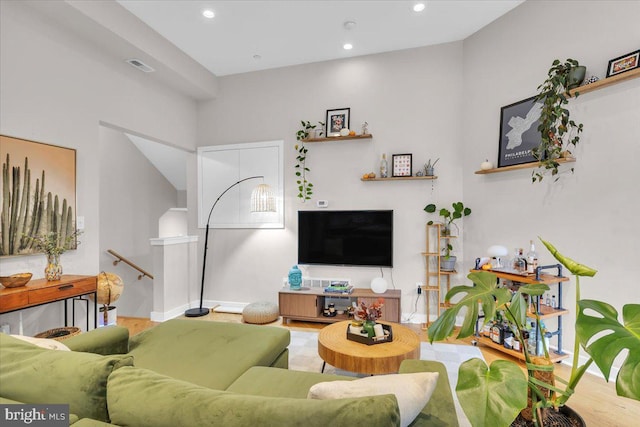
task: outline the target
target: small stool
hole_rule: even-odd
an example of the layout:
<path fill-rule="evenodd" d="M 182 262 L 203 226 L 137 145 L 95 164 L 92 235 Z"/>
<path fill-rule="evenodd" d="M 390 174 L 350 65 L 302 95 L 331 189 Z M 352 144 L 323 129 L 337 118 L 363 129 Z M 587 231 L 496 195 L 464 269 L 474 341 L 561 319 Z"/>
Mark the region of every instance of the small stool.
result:
<path fill-rule="evenodd" d="M 242 312 L 244 322 L 254 324 L 263 324 L 272 322 L 278 319 L 279 315 L 279 310 L 277 304 L 269 302 L 256 302 L 247 305 Z"/>

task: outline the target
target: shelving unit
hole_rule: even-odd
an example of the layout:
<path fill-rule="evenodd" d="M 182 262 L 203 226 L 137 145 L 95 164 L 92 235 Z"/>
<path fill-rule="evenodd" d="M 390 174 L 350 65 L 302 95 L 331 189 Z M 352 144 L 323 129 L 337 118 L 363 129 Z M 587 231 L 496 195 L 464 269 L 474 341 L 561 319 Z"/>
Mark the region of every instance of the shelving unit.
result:
<path fill-rule="evenodd" d="M 436 176 L 408 176 L 406 177 L 398 177 L 376 178 L 361 178 L 361 181 L 367 182 L 368 181 L 388 181 L 411 180 L 434 180 L 439 178 Z"/>
<path fill-rule="evenodd" d="M 385 301 L 382 310 L 382 320 L 399 323 L 401 319 L 401 291 L 396 289 L 388 290 L 382 294 L 378 294 L 367 288 L 354 288 L 352 292 L 343 294 L 335 293 L 325 293 L 323 288 L 306 288 L 299 290 L 292 290 L 288 287 L 279 291 L 279 308 L 284 324 L 290 319 L 313 322 L 332 323 L 350 319 L 346 314 L 338 314 L 333 317 L 326 317 L 322 314 L 328 299 L 334 300 L 339 299 L 348 300 L 346 305 L 350 305 L 352 301 L 358 304 L 363 301 L 368 305 L 376 302 L 381 296 Z"/>
<path fill-rule="evenodd" d="M 301 140 L 301 142 L 310 142 L 308 143 L 317 142 L 328 142 L 346 140 L 368 139 L 372 139 L 372 134 L 361 134 L 363 135 L 345 136 L 328 137 L 318 138 L 310 138 Z"/>
<path fill-rule="evenodd" d="M 542 164 L 539 162 L 531 162 L 515 165 L 507 166 L 485 170 L 481 170 L 475 171 L 475 174 L 490 174 L 510 171 L 517 170 L 533 168 L 539 167 Z M 572 157 L 567 158 L 563 158 L 556 160 L 560 164 L 573 163 L 577 160 Z"/>
<path fill-rule="evenodd" d="M 540 297 L 534 297 L 533 306 L 537 308 L 539 318 L 544 319 L 557 318 L 557 330 L 550 333 L 557 338 L 557 351 L 553 352 L 549 352 L 550 360 L 556 362 L 568 358 L 568 354 L 562 352 L 562 338 L 563 334 L 562 323 L 562 317 L 570 312 L 562 306 L 562 284 L 570 279 L 561 275 L 561 265 L 552 265 L 548 266 L 539 267 L 537 275 L 525 276 L 497 271 L 487 270 L 496 275 L 498 279 L 509 280 L 515 283 L 524 284 L 545 284 L 550 286 L 554 285 L 558 285 L 558 308 L 554 308 L 540 304 Z M 496 343 L 489 338 L 481 335 L 476 329 L 476 339 L 479 343 L 503 352 L 517 358 L 525 360 L 524 353 L 505 348 L 503 345 Z M 541 273 L 542 269 L 547 269 L 550 268 L 558 268 L 558 275 L 554 275 Z M 534 319 L 535 314 L 530 311 L 526 315 Z M 485 270 L 474 269 L 470 272 L 477 272 Z"/>
<path fill-rule="evenodd" d="M 426 269 L 425 284 L 420 288 L 425 292 L 427 325 L 430 323 L 430 318 L 432 294 L 435 294 L 437 318 L 441 312 L 441 308 L 447 308 L 451 305 L 445 304 L 442 300 L 442 296 L 443 286 L 446 286 L 446 293 L 451 289 L 451 276 L 457 274 L 456 270 L 449 271 L 441 270 L 440 260 L 443 256 L 442 249 L 449 243 L 449 239 L 456 238 L 458 236 L 443 235 L 444 224 L 438 223 L 426 224 L 426 252 L 421 253 L 425 257 Z"/>

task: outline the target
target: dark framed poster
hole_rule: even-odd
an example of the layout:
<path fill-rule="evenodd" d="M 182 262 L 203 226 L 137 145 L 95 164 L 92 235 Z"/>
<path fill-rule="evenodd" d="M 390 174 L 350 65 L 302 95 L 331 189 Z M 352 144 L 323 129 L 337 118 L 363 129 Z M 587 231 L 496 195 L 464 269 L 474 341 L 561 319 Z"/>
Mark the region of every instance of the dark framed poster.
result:
<path fill-rule="evenodd" d="M 535 96 L 506 106 L 501 107 L 499 147 L 498 167 L 502 167 L 538 161 L 532 153 L 532 149 L 537 148 L 541 142 L 541 135 L 538 129 L 542 106 L 542 102 L 535 102 Z"/>

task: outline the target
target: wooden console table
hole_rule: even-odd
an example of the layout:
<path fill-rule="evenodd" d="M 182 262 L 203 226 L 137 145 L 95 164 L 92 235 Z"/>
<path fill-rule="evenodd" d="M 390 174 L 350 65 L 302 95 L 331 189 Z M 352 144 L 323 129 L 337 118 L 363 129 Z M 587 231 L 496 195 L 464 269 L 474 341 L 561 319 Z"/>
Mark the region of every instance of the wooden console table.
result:
<path fill-rule="evenodd" d="M 8 288 L 0 287 L 0 314 L 21 310 L 27 308 L 48 304 L 59 301 L 64 301 L 65 321 L 65 326 L 68 326 L 68 321 L 67 300 L 71 299 L 87 301 L 87 331 L 89 328 L 89 309 L 88 311 L 89 300 L 81 297 L 94 294 L 94 328 L 97 328 L 97 276 L 63 275 L 59 281 L 48 281 L 45 279 L 38 279 L 30 281 L 26 286 L 14 288 Z M 74 322 L 75 307 L 72 307 L 73 311 L 72 316 L 72 325 Z"/>

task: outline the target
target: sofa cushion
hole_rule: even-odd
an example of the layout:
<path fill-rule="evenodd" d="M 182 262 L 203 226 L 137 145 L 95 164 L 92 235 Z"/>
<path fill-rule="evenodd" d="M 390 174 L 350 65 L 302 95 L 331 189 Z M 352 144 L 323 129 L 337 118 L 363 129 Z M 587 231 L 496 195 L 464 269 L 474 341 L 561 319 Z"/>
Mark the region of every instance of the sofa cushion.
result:
<path fill-rule="evenodd" d="M 0 336 L 0 396 L 25 403 L 38 404 L 69 404 L 71 413 L 77 414 L 81 418 L 87 417 L 107 422 L 106 392 L 107 378 L 112 371 L 124 365 L 133 365 L 131 356 L 103 356 L 87 353 L 44 349 L 1 333 Z"/>
<path fill-rule="evenodd" d="M 287 329 L 275 327 L 216 322 L 191 319 L 173 319 L 132 337 L 130 341 L 130 354 L 134 356 L 137 367 L 145 368 L 171 377 L 218 390 L 224 390 L 237 378 L 252 366 L 270 366 L 287 347 L 290 341 L 290 334 Z"/>
<path fill-rule="evenodd" d="M 66 345 L 59 341 L 52 339 L 42 338 L 38 338 L 22 335 L 18 335 L 12 334 L 11 337 L 33 344 L 39 347 L 55 350 L 70 351 L 70 350 Z"/>
<path fill-rule="evenodd" d="M 346 380 L 355 380 L 356 378 L 337 375 L 333 375 L 313 372 L 307 372 L 267 367 L 252 367 L 227 388 L 227 391 L 238 393 L 274 397 L 284 397 L 306 399 L 310 388 L 315 384 L 327 381 Z"/>
<path fill-rule="evenodd" d="M 433 427 L 456 427 L 459 425 L 447 373 L 444 364 L 436 361 L 431 361 L 408 359 L 401 363 L 399 373 L 428 372 L 438 372 L 439 376 L 434 393 L 427 404 L 409 427 L 420 427 L 424 426 Z"/>
<path fill-rule="evenodd" d="M 397 399 L 401 418 L 401 426 L 406 427 L 415 419 L 429 400 L 435 388 L 439 374 L 435 372 L 420 372 L 413 373 L 372 376 L 350 381 L 333 381 L 318 383 L 311 387 L 308 394 L 309 399 L 336 399 L 360 396 L 366 396 L 383 395 L 391 393 L 395 395 Z"/>
<path fill-rule="evenodd" d="M 281 398 L 254 396 L 209 389 L 167 377 L 145 369 L 126 367 L 113 372 L 110 376 L 107 391 L 108 404 L 112 423 L 126 427 L 191 427 L 222 426 L 227 427 L 244 426 L 278 427 L 287 426 L 324 427 L 331 425 L 339 426 L 364 425 L 392 427 L 399 425 L 400 416 L 394 395 L 331 400 L 320 400 Z"/>

